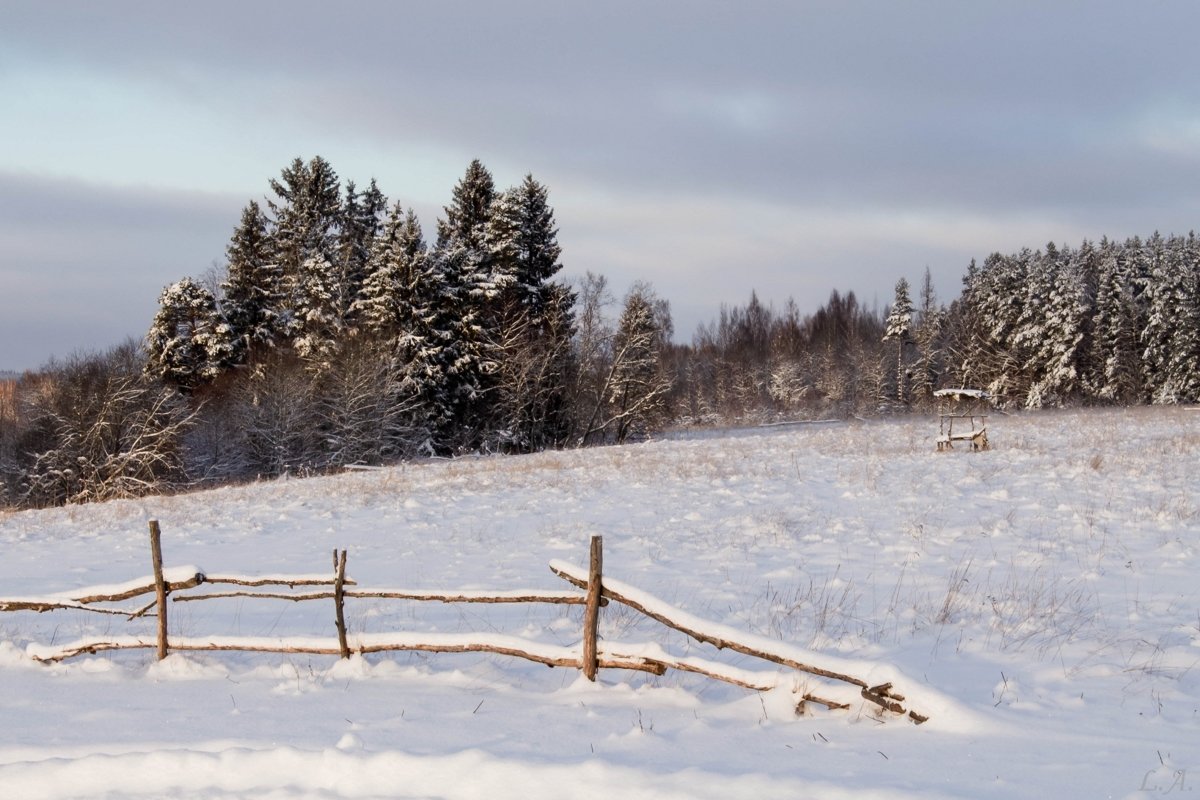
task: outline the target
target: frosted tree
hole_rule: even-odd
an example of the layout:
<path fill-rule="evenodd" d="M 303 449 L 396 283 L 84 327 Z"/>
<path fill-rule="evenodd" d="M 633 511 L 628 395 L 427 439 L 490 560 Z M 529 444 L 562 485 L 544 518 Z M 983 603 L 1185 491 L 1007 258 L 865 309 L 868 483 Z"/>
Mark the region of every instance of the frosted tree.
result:
<path fill-rule="evenodd" d="M 853 412 L 859 401 L 860 369 L 866 353 L 881 359 L 878 347 L 885 329 L 875 316 L 861 308 L 854 293 L 848 291 L 844 296 L 834 289 L 826 303 L 811 316 L 806 325 L 811 351 L 811 367 L 813 382 L 818 398 L 826 411 L 842 414 Z M 871 395 L 869 401 L 877 401 L 878 395 Z"/>
<path fill-rule="evenodd" d="M 282 353 L 268 355 L 266 367 L 246 375 L 231 387 L 227 413 L 233 418 L 241 457 L 250 475 L 275 476 L 297 471 L 303 472 L 317 468 L 320 463 L 322 451 L 322 435 L 316 410 L 316 376 Z"/>
<path fill-rule="evenodd" d="M 526 452 L 564 444 L 569 436 L 570 424 L 569 388 L 575 372 L 572 344 L 574 292 L 568 287 L 558 284 L 548 284 L 544 309 L 536 319 L 528 309 L 522 309 L 506 319 L 495 340 L 490 343 L 497 356 L 494 394 L 491 405 L 495 420 L 496 445 L 507 450 Z"/>
<path fill-rule="evenodd" d="M 1060 333 L 1053 326 L 1066 323 L 1065 310 L 1052 307 L 1058 301 L 1060 306 L 1067 302 L 1056 290 L 1067 256 L 1052 242 L 1047 244 L 1045 251 L 1038 251 L 1025 258 L 1024 300 L 1011 339 L 1011 366 L 1009 372 L 1008 392 L 1014 401 L 1032 408 L 1055 403 L 1053 392 L 1044 384 L 1049 370 L 1053 368 L 1048 343 L 1062 336 L 1074 338 L 1076 330 Z"/>
<path fill-rule="evenodd" d="M 1127 403 L 1139 402 L 1142 396 L 1142 382 L 1138 344 L 1138 319 L 1127 253 L 1108 242 L 1102 241 L 1093 330 L 1093 377 L 1091 381 L 1092 392 L 1099 398 L 1110 402 Z"/>
<path fill-rule="evenodd" d="M 1156 232 L 1134 253 L 1135 285 L 1141 288 L 1141 301 L 1145 304 L 1146 316 L 1139 339 L 1144 384 L 1153 402 L 1163 402 L 1173 395 L 1173 389 L 1166 381 L 1166 367 L 1170 358 L 1175 320 L 1177 293 L 1173 285 L 1177 280 L 1178 266 L 1169 255 L 1167 241 Z"/>
<path fill-rule="evenodd" d="M 277 199 L 267 201 L 273 217 L 273 236 L 276 262 L 279 266 L 284 302 L 280 328 L 292 339 L 298 353 L 317 362 L 325 361 L 335 351 L 344 327 L 341 303 L 345 293 L 336 269 L 338 228 L 342 215 L 338 177 L 328 162 L 318 156 L 306 163 L 297 157 L 270 185 Z"/>
<path fill-rule="evenodd" d="M 230 328 L 220 317 L 213 294 L 190 278 L 185 278 L 163 289 L 159 299 L 160 307 L 145 338 L 148 373 L 184 392 L 189 392 L 216 379 L 231 362 L 234 352 Z"/>
<path fill-rule="evenodd" d="M 555 220 L 546 189 L 528 174 L 522 184 L 495 197 L 485 233 L 493 286 L 499 291 L 486 328 L 497 368 L 494 405 L 499 434 L 508 448 L 527 450 L 562 441 L 566 434 L 566 400 L 571 361 L 574 293 L 567 287 L 551 280 L 562 268 Z"/>
<path fill-rule="evenodd" d="M 337 302 L 339 312 L 349 327 L 353 327 L 356 321 L 353 309 L 354 304 L 359 298 L 370 269 L 369 264 L 373 244 L 383 225 L 383 219 L 387 211 L 386 199 L 373 178 L 367 189 L 359 193 L 353 181 L 347 181 L 340 217 L 340 223 L 337 238 L 336 268 L 338 273 L 339 296 Z"/>
<path fill-rule="evenodd" d="M 941 342 L 945 318 L 945 313 L 938 303 L 931 276 L 930 270 L 926 268 L 924 274 L 919 297 L 913 336 L 916 349 L 916 362 L 914 366 L 914 383 L 912 388 L 921 402 L 927 405 L 933 402 L 933 392 L 937 389 L 941 368 L 942 353 Z"/>
<path fill-rule="evenodd" d="M 1177 389 L 1179 402 L 1194 403 L 1200 400 L 1200 243 L 1191 232 L 1181 243 L 1181 250 L 1178 262 L 1178 277 L 1174 287 L 1176 294 L 1176 324 L 1170 359 L 1167 368 L 1169 378 Z"/>
<path fill-rule="evenodd" d="M 438 249 L 446 249 L 452 244 L 483 250 L 485 246 L 486 231 L 496 193 L 493 176 L 477 158 L 470 163 L 464 175 L 458 182 L 453 190 L 451 203 L 444 207 L 445 217 L 439 220 L 437 228 L 438 235 L 436 245 Z"/>
<path fill-rule="evenodd" d="M 353 464 L 379 464 L 397 458 L 416 455 L 428 437 L 423 418 L 416 407 L 417 399 L 404 393 L 397 384 L 397 372 L 386 359 L 380 359 L 373 349 L 358 342 L 345 349 L 332 368 L 322 373 L 315 392 L 313 414 L 322 439 L 321 466 L 325 468 Z"/>
<path fill-rule="evenodd" d="M 274 259 L 274 253 L 265 215 L 256 202 L 251 201 L 243 211 L 241 219 L 227 248 L 227 272 L 222 287 L 221 309 L 231 331 L 238 361 L 254 361 L 256 353 L 273 346 L 282 335 L 279 315 L 283 303 L 279 268 Z"/>
<path fill-rule="evenodd" d="M 432 323 L 432 335 L 437 341 L 445 379 L 443 398 L 445 417 L 439 435 L 442 449 L 469 450 L 480 446 L 493 424 L 489 400 L 497 370 L 496 355 L 491 344 L 499 338 L 498 324 L 500 300 L 505 284 L 505 276 L 495 274 L 487 243 L 487 231 L 496 194 L 492 176 L 479 160 L 473 160 L 453 190 L 451 203 L 444 208 L 445 217 L 438 222 L 438 241 L 432 255 L 432 265 L 439 294 Z"/>
<path fill-rule="evenodd" d="M 712 365 L 712 370 L 717 404 L 726 418 L 733 420 L 745 419 L 766 412 L 771 401 L 770 385 L 771 377 L 771 331 L 773 312 L 759 300 L 757 293 L 752 290 L 749 301 L 745 307 L 721 305 L 715 329 L 706 332 Z"/>
<path fill-rule="evenodd" d="M 588 271 L 579 282 L 576 292 L 578 299 L 578 311 L 572 348 L 574 362 L 576 366 L 570 394 L 570 403 L 576 412 L 571 438 L 577 445 L 585 444 L 591 432 L 588 428 L 595 420 L 602 406 L 612 358 L 612 343 L 614 328 L 608 311 L 615 301 L 605 276 Z"/>
<path fill-rule="evenodd" d="M 487 246 L 496 272 L 502 274 L 512 303 L 522 309 L 527 309 L 535 323 L 543 313 L 554 290 L 550 288 L 549 282 L 563 268 L 560 262 L 561 250 L 557 240 L 557 228 L 548 198 L 548 190 L 528 174 L 522 184 L 501 194 L 494 202 L 486 231 Z"/>
<path fill-rule="evenodd" d="M 380 360 L 388 366 L 393 404 L 400 409 L 407 443 L 399 450 L 435 452 L 434 431 L 448 432 L 450 404 L 446 396 L 448 371 L 457 358 L 453 307 L 446 302 L 446 291 L 436 264 L 430 257 L 418 219 L 410 208 L 406 213 L 398 203 L 392 209 L 373 248 L 369 263 L 369 273 L 354 309 L 364 332 L 377 343 L 381 353 Z M 410 440 L 415 437 L 421 440 L 415 444 Z"/>
<path fill-rule="evenodd" d="M 1026 248 L 1015 256 L 1007 257 L 995 252 L 980 266 L 969 269 L 965 282 L 963 301 L 966 305 L 968 341 L 962 353 L 963 361 L 957 370 L 964 383 L 984 388 L 1001 404 L 1024 400 L 1028 383 L 1022 378 L 1028 355 L 1021 352 L 1017 339 L 1033 320 L 1026 309 L 1030 295 L 1027 286 L 1033 254 Z"/>
<path fill-rule="evenodd" d="M 891 341 L 896 344 L 895 400 L 902 405 L 908 406 L 908 368 L 906 364 L 906 347 L 911 344 L 913 306 L 909 293 L 908 279 L 901 277 L 896 284 L 894 299 L 885 323 L 884 342 Z"/>
<path fill-rule="evenodd" d="M 1162 248 L 1160 257 L 1155 259 L 1148 291 L 1150 301 L 1148 321 L 1142 335 L 1144 351 L 1143 357 L 1149 380 L 1153 402 L 1165 404 L 1190 403 L 1200 399 L 1200 268 L 1200 254 L 1193 235 L 1187 238 L 1173 237 Z M 1148 248 L 1157 244 L 1153 238 L 1146 243 Z"/>
<path fill-rule="evenodd" d="M 366 277 L 353 311 L 363 330 L 376 339 L 389 341 L 393 351 L 401 350 L 401 340 L 411 335 L 432 299 L 421 294 L 421 276 L 429 268 L 427 249 L 418 219 L 410 208 L 406 213 L 398 202 L 391 210 L 380 234 L 375 241 L 369 257 Z"/>
<path fill-rule="evenodd" d="M 800 411 L 813 394 L 812 377 L 808 359 L 801 314 L 795 300 L 789 297 L 782 312 L 772 323 L 768 391 L 776 407 L 789 418 Z"/>
<path fill-rule="evenodd" d="M 671 323 L 669 307 L 656 296 L 647 283 L 637 283 L 626 296 L 623 309 L 612 341 L 609 365 L 594 406 L 584 427 L 581 442 L 585 444 L 594 437 L 605 434 L 618 442 L 625 442 L 631 435 L 649 433 L 666 419 L 671 382 L 663 369 L 663 356 L 670 339 Z"/>
<path fill-rule="evenodd" d="M 297 354 L 317 370 L 329 367 L 333 358 L 339 351 L 346 333 L 345 319 L 340 312 L 342 289 L 335 267 L 323 256 L 315 253 L 301 263 L 295 289 L 294 328 L 293 346 Z"/>
<path fill-rule="evenodd" d="M 1082 260 L 1088 256 L 1050 250 L 1046 261 L 1040 265 L 1037 280 L 1030 283 L 1040 295 L 1032 297 L 1028 307 L 1037 310 L 1036 323 L 1029 326 L 1038 336 L 1029 335 L 1028 346 L 1031 352 L 1030 361 L 1034 378 L 1025 401 L 1028 407 L 1061 406 L 1079 398 L 1083 386 L 1084 322 L 1088 312 Z"/>

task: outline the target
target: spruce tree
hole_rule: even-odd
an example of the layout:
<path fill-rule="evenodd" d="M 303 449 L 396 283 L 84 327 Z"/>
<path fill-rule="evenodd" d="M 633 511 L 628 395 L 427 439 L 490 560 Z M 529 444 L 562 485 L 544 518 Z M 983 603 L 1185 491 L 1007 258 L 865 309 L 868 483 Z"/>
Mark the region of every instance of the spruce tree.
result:
<path fill-rule="evenodd" d="M 369 272 L 369 262 L 373 244 L 381 229 L 384 216 L 387 212 L 386 200 L 373 178 L 364 192 L 358 192 L 353 181 L 347 181 L 341 213 L 337 241 L 337 261 L 339 297 L 337 303 L 340 314 L 349 328 L 354 328 L 357 321 L 353 310 L 354 304 L 360 297 L 363 285 Z"/>
<path fill-rule="evenodd" d="M 945 317 L 945 313 L 938 303 L 929 268 L 926 266 L 919 296 L 919 302 L 913 338 L 917 350 L 913 389 L 920 402 L 929 405 L 933 403 L 933 393 L 938 387 L 942 359 L 941 342 Z"/>
<path fill-rule="evenodd" d="M 1102 400 L 1124 404 L 1139 402 L 1142 398 L 1142 380 L 1138 347 L 1137 313 L 1128 263 L 1128 256 L 1124 249 L 1103 241 L 1094 322 L 1094 376 L 1091 381 L 1093 394 Z"/>
<path fill-rule="evenodd" d="M 1177 321 L 1168 368 L 1168 372 L 1177 389 L 1179 402 L 1194 403 L 1200 401 L 1200 244 L 1192 232 L 1184 239 L 1178 261 L 1179 277 L 1175 285 Z"/>
<path fill-rule="evenodd" d="M 1022 336 L 1029 336 L 1035 317 L 1028 311 L 1031 264 L 1034 254 L 1026 248 L 1014 256 L 1006 257 L 996 254 L 986 259 L 983 267 L 984 281 L 978 296 L 982 318 L 982 343 L 973 356 L 979 360 L 979 373 L 989 394 L 1003 403 L 1021 403 L 1026 395 L 1028 382 L 1023 375 L 1029 360 Z"/>
<path fill-rule="evenodd" d="M 220 318 L 213 294 L 190 278 L 185 278 L 164 289 L 160 296 L 160 307 L 145 338 L 147 357 L 146 372 L 184 392 L 189 392 L 216 379 L 231 363 L 233 355 L 232 337 L 229 326 Z"/>
<path fill-rule="evenodd" d="M 1047 287 L 1046 295 L 1029 306 L 1036 306 L 1039 323 L 1035 328 L 1040 334 L 1031 344 L 1034 379 L 1025 403 L 1029 407 L 1060 406 L 1077 399 L 1082 389 L 1083 369 L 1084 320 L 1088 312 L 1083 272 L 1079 259 L 1069 251 L 1051 252 L 1055 258 L 1040 265 L 1041 278 L 1036 285 Z"/>
<path fill-rule="evenodd" d="M 241 219 L 227 248 L 227 274 L 222 286 L 222 313 L 231 330 L 236 360 L 242 362 L 255 360 L 255 353 L 274 345 L 282 335 L 279 317 L 283 300 L 281 292 L 279 269 L 273 258 L 274 253 L 265 215 L 256 202 L 251 201 L 243 211 Z"/>
<path fill-rule="evenodd" d="M 883 341 L 894 341 L 896 345 L 895 400 L 900 404 L 907 406 L 908 402 L 907 384 L 908 372 L 905 361 L 906 346 L 911 343 L 911 335 L 913 307 L 909 293 L 908 279 L 901 277 L 895 287 L 895 294 L 891 309 L 886 320 Z"/>
<path fill-rule="evenodd" d="M 269 183 L 277 199 L 267 201 L 273 217 L 273 235 L 277 262 L 280 268 L 284 302 L 281 326 L 301 356 L 319 361 L 327 359 L 335 351 L 343 329 L 341 299 L 344 294 L 335 265 L 337 258 L 337 234 L 342 212 L 338 177 L 328 162 L 317 155 L 307 163 L 297 158 Z"/>
<path fill-rule="evenodd" d="M 487 231 L 496 194 L 492 176 L 478 160 L 473 160 L 454 189 L 451 203 L 444 208 L 445 218 L 438 221 L 438 243 L 432 255 L 432 266 L 439 295 L 432 318 L 436 320 L 440 357 L 445 369 L 444 413 L 439 415 L 445 421 L 439 432 L 441 447 L 453 450 L 471 450 L 483 445 L 494 422 L 490 402 L 497 365 L 495 345 L 501 338 L 499 323 L 500 300 L 505 283 L 504 276 L 495 274 L 487 243 Z"/>
<path fill-rule="evenodd" d="M 1200 339 L 1200 277 L 1197 272 L 1200 256 L 1194 237 L 1173 237 L 1165 243 L 1148 289 L 1151 300 L 1149 321 L 1143 333 L 1144 361 L 1151 377 L 1152 402 L 1165 404 L 1191 403 L 1200 398 Z M 1153 245 L 1153 238 L 1146 245 Z"/>
<path fill-rule="evenodd" d="M 548 283 L 562 268 L 560 261 L 561 249 L 557 240 L 557 230 L 553 210 L 549 204 L 547 189 L 527 174 L 521 185 L 502 194 L 495 201 L 487 232 L 488 248 L 496 271 L 507 276 L 510 296 L 514 304 L 523 309 L 528 309 L 535 320 L 542 316 L 550 294 Z"/>
<path fill-rule="evenodd" d="M 494 410 L 506 447 L 525 450 L 541 447 L 547 442 L 559 442 L 567 435 L 565 415 L 568 376 L 572 368 L 570 342 L 574 335 L 574 293 L 551 279 L 562 269 L 556 227 L 546 188 L 528 174 L 521 185 L 496 196 L 485 233 L 493 286 L 498 291 L 492 314 L 487 317 L 496 368 Z"/>
<path fill-rule="evenodd" d="M 398 337 L 406 336 L 413 329 L 431 298 L 419 296 L 419 277 L 428 267 L 427 251 L 419 222 L 411 208 L 406 213 L 398 202 L 391 210 L 380 234 L 375 240 L 368 261 L 367 274 L 358 299 L 353 306 L 353 312 L 365 332 L 375 339 L 385 341 L 395 350 Z"/>
<path fill-rule="evenodd" d="M 479 160 L 475 159 L 469 165 L 464 175 L 455 186 L 450 204 L 444 207 L 445 217 L 438 221 L 437 249 L 442 250 L 447 248 L 453 243 L 460 246 L 484 250 L 486 231 L 496 193 L 492 175 Z"/>
<path fill-rule="evenodd" d="M 295 328 L 293 344 L 296 354 L 307 361 L 312 368 L 320 370 L 328 366 L 340 349 L 346 334 L 345 322 L 339 308 L 343 294 L 337 271 L 328 259 L 318 254 L 312 254 L 301 263 L 295 292 Z"/>
<path fill-rule="evenodd" d="M 1167 365 L 1170 358 L 1176 310 L 1174 283 L 1177 279 L 1175 259 L 1169 254 L 1168 242 L 1155 232 L 1135 254 L 1136 282 L 1141 288 L 1141 300 L 1145 303 L 1146 315 L 1139 339 L 1144 383 L 1153 403 L 1172 402 L 1174 391 L 1167 378 Z"/>

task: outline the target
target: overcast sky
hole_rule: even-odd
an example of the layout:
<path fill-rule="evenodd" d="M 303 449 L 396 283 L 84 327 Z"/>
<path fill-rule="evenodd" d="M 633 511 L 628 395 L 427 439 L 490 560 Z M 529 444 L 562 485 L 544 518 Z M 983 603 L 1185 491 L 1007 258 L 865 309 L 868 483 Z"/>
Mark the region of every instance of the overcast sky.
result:
<path fill-rule="evenodd" d="M 927 266 L 944 303 L 956 297 L 969 259 L 1047 243 L 1188 231 L 1197 226 L 1200 186 L 1200 2 L 1174 2 L 753 2 L 346 2 L 0 2 L 0 369 L 30 369 L 78 351 L 99 350 L 145 333 L 164 285 L 218 264 L 244 204 L 269 194 L 268 181 L 294 158 L 320 155 L 361 186 L 374 176 L 386 195 L 416 209 L 428 236 L 471 158 L 482 159 L 503 189 L 530 173 L 550 188 L 567 276 L 605 273 L 619 296 L 633 280 L 648 280 L 673 306 L 678 338 L 685 340 L 724 303 L 745 303 L 752 289 L 779 308 L 790 295 L 807 313 L 837 288 L 883 307 L 901 275 L 917 284 Z"/>

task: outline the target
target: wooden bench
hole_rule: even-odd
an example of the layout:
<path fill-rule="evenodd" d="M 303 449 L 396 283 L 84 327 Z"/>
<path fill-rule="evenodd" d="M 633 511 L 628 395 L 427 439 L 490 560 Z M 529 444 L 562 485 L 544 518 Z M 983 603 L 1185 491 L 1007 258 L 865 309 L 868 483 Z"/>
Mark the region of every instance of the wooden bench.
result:
<path fill-rule="evenodd" d="M 977 430 L 940 436 L 938 438 L 938 450 L 952 448 L 953 441 L 970 441 L 972 450 L 984 450 L 988 449 L 987 433 L 985 427 Z"/>

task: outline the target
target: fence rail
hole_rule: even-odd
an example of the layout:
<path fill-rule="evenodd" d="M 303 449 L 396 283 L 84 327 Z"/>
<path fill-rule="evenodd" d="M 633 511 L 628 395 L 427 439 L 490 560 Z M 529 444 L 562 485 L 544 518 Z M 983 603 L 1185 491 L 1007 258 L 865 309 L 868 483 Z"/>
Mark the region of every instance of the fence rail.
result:
<path fill-rule="evenodd" d="M 839 710 L 849 709 L 859 697 L 879 714 L 904 716 L 919 724 L 929 718 L 909 707 L 905 696 L 896 692 L 892 681 L 872 684 L 853 673 L 861 664 L 843 664 L 829 656 L 833 666 L 816 664 L 815 654 L 691 615 L 629 585 L 603 575 L 603 539 L 598 535 L 591 538 L 588 569 L 555 560 L 549 565 L 552 572 L 583 592 L 562 592 L 528 589 L 497 592 L 346 588 L 358 585 L 346 575 L 347 551 L 334 550 L 332 575 L 205 575 L 196 567 L 163 568 L 160 525 L 155 519 L 149 522 L 153 577 L 45 596 L 0 597 L 0 611 L 33 611 L 80 610 L 135 618 L 157 616 L 157 636 L 106 636 L 53 646 L 31 645 L 26 650 L 36 661 L 55 662 L 85 654 L 125 649 L 156 649 L 160 661 L 172 651 L 228 651 L 294 653 L 340 656 L 396 651 L 443 653 L 481 652 L 510 656 L 552 666 L 578 668 L 593 682 L 599 669 L 625 669 L 660 675 L 673 668 L 759 691 L 774 690 L 790 679 L 800 714 L 808 702 Z M 496 633 L 348 633 L 345 621 L 345 599 L 393 599 L 450 603 L 534 603 L 584 605 L 580 646 L 566 647 Z M 324 600 L 334 601 L 336 637 L 242 637 L 238 636 L 168 637 L 168 596 L 173 603 L 231 598 L 281 599 L 296 602 Z M 598 632 L 600 608 L 613 601 L 700 642 L 765 661 L 790 672 L 756 672 L 692 656 L 674 656 L 655 644 L 600 643 Z M 107 608 L 96 604 L 122 602 L 153 592 L 153 602 L 134 609 Z M 241 586 L 245 589 L 184 594 L 204 584 Z M 268 590 L 264 587 L 316 587 L 316 591 L 289 593 Z"/>

